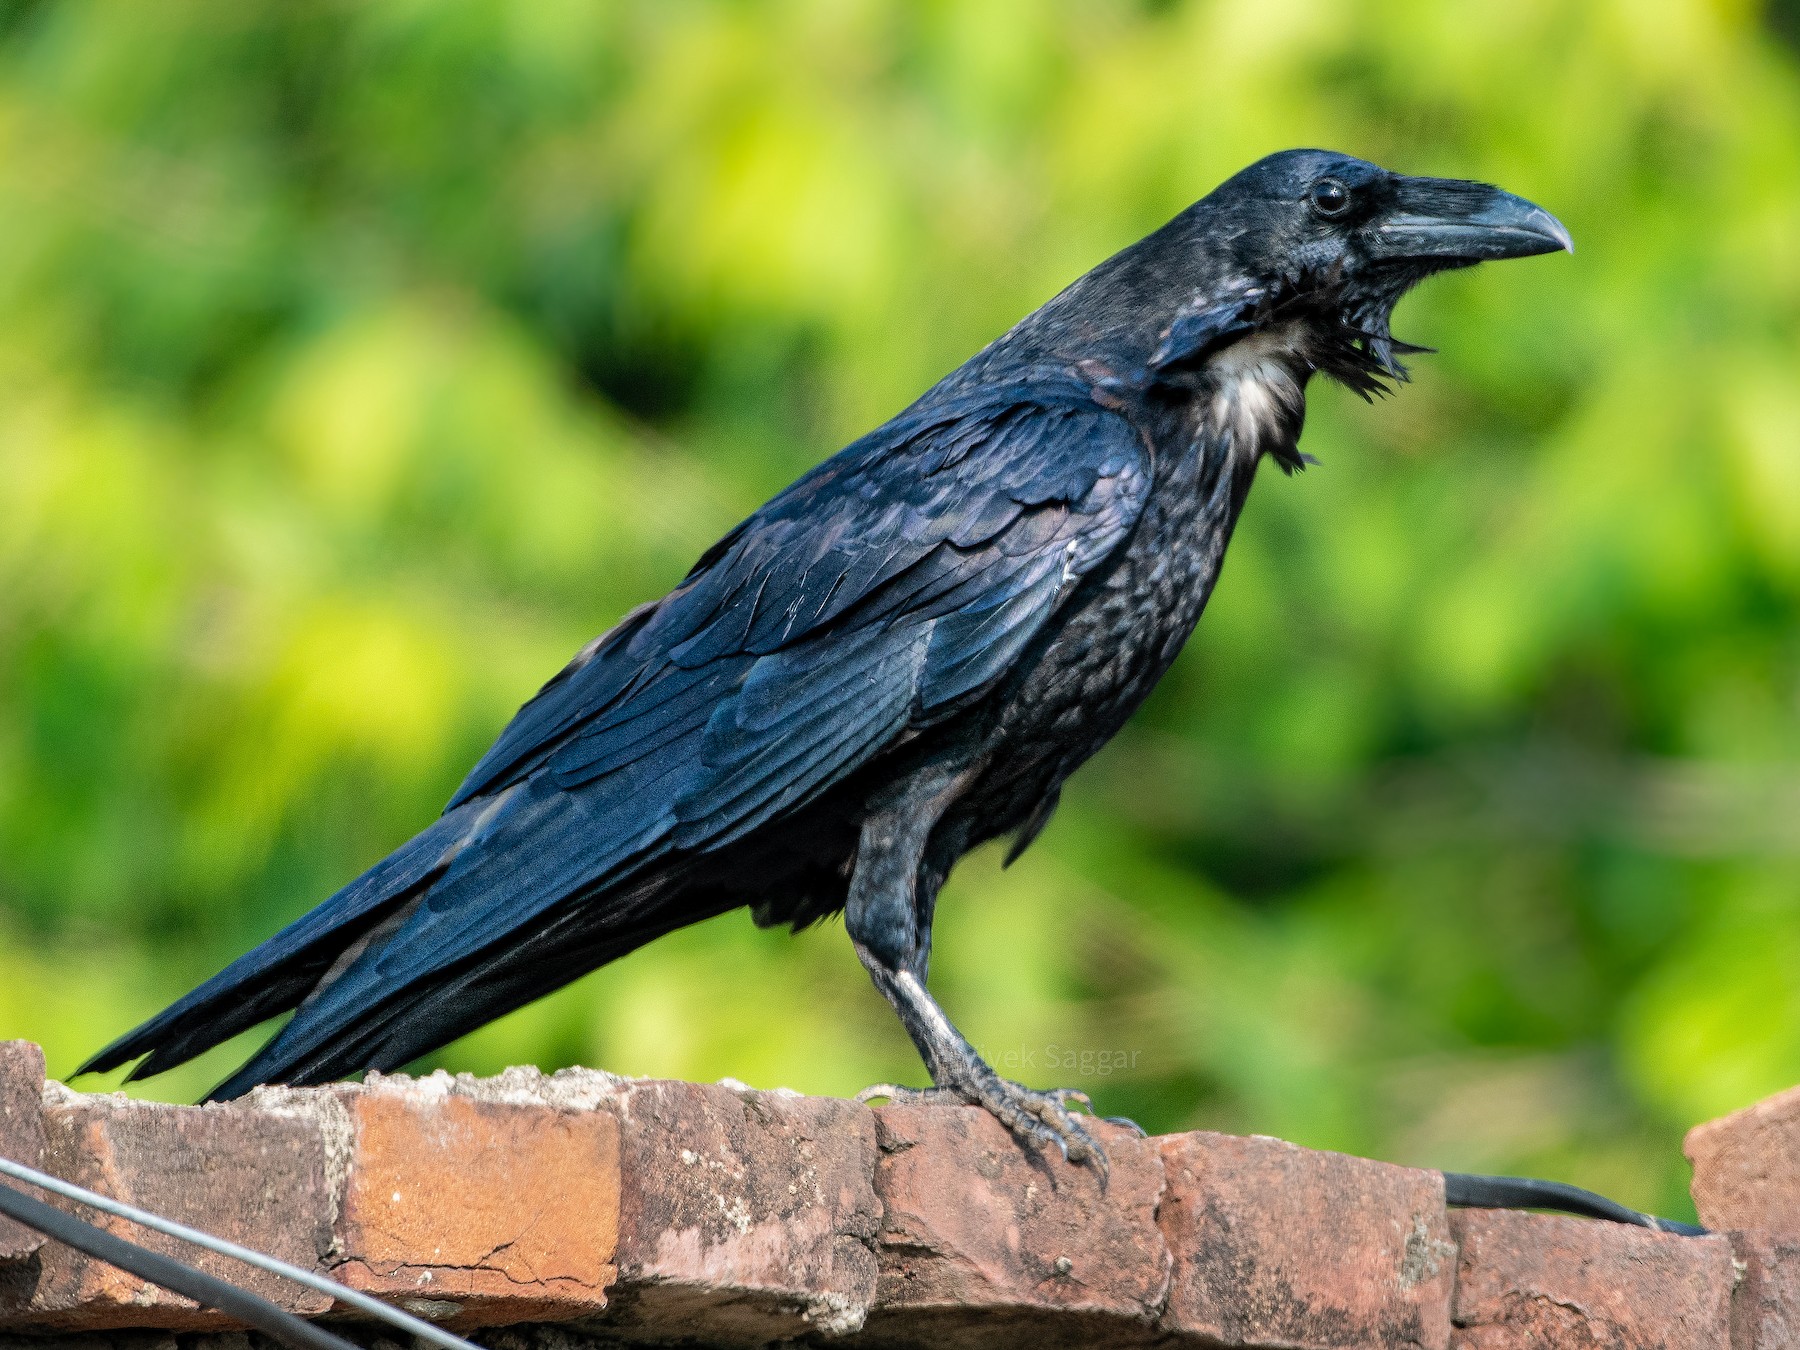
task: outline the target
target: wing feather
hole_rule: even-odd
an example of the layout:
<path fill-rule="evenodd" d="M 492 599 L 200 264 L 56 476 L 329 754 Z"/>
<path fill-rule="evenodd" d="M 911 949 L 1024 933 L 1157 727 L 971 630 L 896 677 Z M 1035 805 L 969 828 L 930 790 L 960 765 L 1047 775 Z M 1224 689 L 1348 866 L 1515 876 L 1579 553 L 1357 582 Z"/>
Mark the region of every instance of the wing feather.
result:
<path fill-rule="evenodd" d="M 1043 628 L 1072 587 L 1125 539 L 1149 490 L 1151 463 L 1138 432 L 1077 384 L 981 390 L 915 409 L 804 477 L 712 548 L 677 590 L 590 645 L 524 707 L 455 796 L 467 825 L 432 864 L 438 872 L 389 938 L 367 949 L 318 988 L 284 1030 L 228 1087 L 294 1066 L 332 1067 L 386 1034 L 383 1019 L 554 918 L 560 907 L 605 888 L 625 894 L 653 865 L 722 848 L 821 794 L 893 745 L 910 728 L 933 723 L 994 686 Z"/>
<path fill-rule="evenodd" d="M 1150 483 L 1149 455 L 1134 427 L 1075 383 L 1040 383 L 966 395 L 915 409 L 802 478 L 720 542 L 669 597 L 598 642 L 526 707 L 458 792 L 457 801 L 496 792 L 547 767 L 563 790 L 616 796 L 641 763 L 685 753 L 692 761 L 660 778 L 662 799 L 634 803 L 638 810 L 672 812 L 678 848 L 708 848 L 809 798 L 919 724 L 990 687 L 1038 633 L 1071 586 L 1116 548 L 1134 522 Z"/>

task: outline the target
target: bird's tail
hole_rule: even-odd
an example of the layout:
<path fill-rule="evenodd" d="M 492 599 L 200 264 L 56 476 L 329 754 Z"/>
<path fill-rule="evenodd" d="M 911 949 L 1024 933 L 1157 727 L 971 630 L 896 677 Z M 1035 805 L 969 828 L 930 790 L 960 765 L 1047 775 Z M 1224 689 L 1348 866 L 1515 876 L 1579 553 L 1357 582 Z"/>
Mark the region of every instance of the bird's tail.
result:
<path fill-rule="evenodd" d="M 168 1070 L 270 1017 L 292 1010 L 296 1014 L 251 1060 L 209 1094 L 209 1100 L 229 1099 L 263 1083 L 312 1084 L 367 1070 L 393 1070 L 661 935 L 741 903 L 709 887 L 694 887 L 680 858 L 642 845 L 663 827 L 630 821 L 631 802 L 614 803 L 617 815 L 593 817 L 582 803 L 546 782 L 463 803 L 359 879 L 160 1014 L 98 1053 L 79 1072 L 109 1070 L 144 1055 L 130 1076 L 138 1078 Z"/>
<path fill-rule="evenodd" d="M 473 804 L 455 809 L 310 912 L 233 963 L 169 1007 L 97 1052 L 76 1073 L 107 1072 L 142 1056 L 127 1081 L 152 1076 L 183 1063 L 267 1019 L 296 1008 L 426 888 L 454 854 L 474 813 Z"/>
<path fill-rule="evenodd" d="M 471 960 L 449 970 L 398 976 L 390 995 L 344 1016 L 326 996 L 337 979 L 337 969 L 309 995 L 286 1027 L 243 1066 L 208 1094 L 208 1101 L 230 1100 L 266 1082 L 302 1085 L 331 1081 L 362 1070 L 393 1071 L 678 927 L 705 916 L 682 907 L 678 917 L 642 923 L 621 922 L 620 909 L 636 907 L 618 893 L 608 893 L 586 904 L 564 904 L 524 935 L 501 941 Z M 406 967 L 411 954 L 405 924 L 415 906 L 407 904 L 344 961 L 346 966 L 365 953 L 378 961 L 384 954 Z M 669 878 L 654 875 L 631 892 L 667 897 Z M 672 906 L 653 903 L 648 908 L 668 917 Z"/>

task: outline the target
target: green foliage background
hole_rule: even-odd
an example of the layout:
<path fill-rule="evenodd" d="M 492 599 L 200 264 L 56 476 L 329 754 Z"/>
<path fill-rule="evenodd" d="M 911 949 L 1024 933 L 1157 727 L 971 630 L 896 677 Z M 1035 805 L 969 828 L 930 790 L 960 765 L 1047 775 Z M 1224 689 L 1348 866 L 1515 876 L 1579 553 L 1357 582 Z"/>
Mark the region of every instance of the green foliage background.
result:
<path fill-rule="evenodd" d="M 1323 143 L 1409 170 L 1493 179 L 1557 211 L 1581 252 L 1438 279 L 1402 307 L 1399 332 L 1442 348 L 1398 399 L 1373 407 L 1320 387 L 1305 442 L 1324 467 L 1260 483 L 1198 639 L 1133 727 L 1075 782 L 1046 838 L 1010 872 L 981 854 L 956 876 L 942 910 L 935 981 L 974 1039 L 1019 1077 L 1078 1086 L 1156 1129 L 1213 1125 L 1416 1163 L 1561 1176 L 1680 1213 L 1682 1128 L 1800 1078 L 1800 72 L 1781 35 L 1800 26 L 1740 0 L 1180 3 L 843 0 L 779 3 L 121 1 L 0 6 L 0 1033 L 43 1040 L 58 1072 L 301 911 L 426 822 L 514 707 L 582 641 L 675 580 L 701 548 L 790 477 L 882 418 L 1079 273 L 1267 150 Z M 832 925 L 794 939 L 735 916 L 680 934 L 443 1052 L 436 1063 L 483 1072 L 523 1059 L 845 1093 L 878 1078 L 920 1079 L 913 1055 Z M 188 1099 L 220 1075 L 242 1043 L 143 1090 Z"/>

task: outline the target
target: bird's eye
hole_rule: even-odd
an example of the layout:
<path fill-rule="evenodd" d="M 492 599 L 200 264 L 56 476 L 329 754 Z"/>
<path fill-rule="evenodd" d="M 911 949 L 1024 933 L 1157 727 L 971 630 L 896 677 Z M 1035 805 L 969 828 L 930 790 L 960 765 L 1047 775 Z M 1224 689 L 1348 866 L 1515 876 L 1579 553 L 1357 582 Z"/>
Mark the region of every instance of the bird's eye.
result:
<path fill-rule="evenodd" d="M 1352 200 L 1350 190 L 1341 182 L 1332 178 L 1324 178 L 1316 182 L 1310 187 L 1308 195 L 1311 206 L 1317 214 L 1328 219 L 1340 217 L 1348 211 Z"/>

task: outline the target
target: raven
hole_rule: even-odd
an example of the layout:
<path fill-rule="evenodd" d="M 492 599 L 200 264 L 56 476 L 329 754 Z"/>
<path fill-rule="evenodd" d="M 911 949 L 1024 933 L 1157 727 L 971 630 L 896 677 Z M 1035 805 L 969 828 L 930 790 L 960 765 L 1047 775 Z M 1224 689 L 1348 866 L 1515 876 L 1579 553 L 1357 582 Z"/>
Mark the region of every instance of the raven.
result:
<path fill-rule="evenodd" d="M 893 418 L 800 478 L 710 548 L 676 588 L 589 644 L 517 714 L 431 826 L 301 918 L 82 1066 L 100 1072 L 139 1058 L 133 1078 L 159 1073 L 270 1017 L 294 1011 L 277 1036 L 210 1095 L 230 1099 L 261 1083 L 313 1084 L 367 1069 L 391 1070 L 674 929 L 746 905 L 758 924 L 804 926 L 841 910 L 856 953 L 918 1047 L 935 1088 L 870 1093 L 980 1103 L 1020 1136 L 1105 1165 L 1071 1090 L 1033 1090 L 999 1077 L 952 1024 L 926 987 L 935 899 L 954 863 L 980 843 L 1011 834 L 1010 862 L 1046 825 L 1065 779 L 1117 732 L 1175 658 L 1200 616 L 1261 459 L 1295 472 L 1308 378 L 1321 372 L 1367 397 L 1406 375 L 1388 317 L 1403 292 L 1439 270 L 1572 248 L 1567 230 L 1542 208 L 1483 183 L 1399 175 L 1340 153 L 1296 149 L 1264 158 L 1055 296 Z"/>

